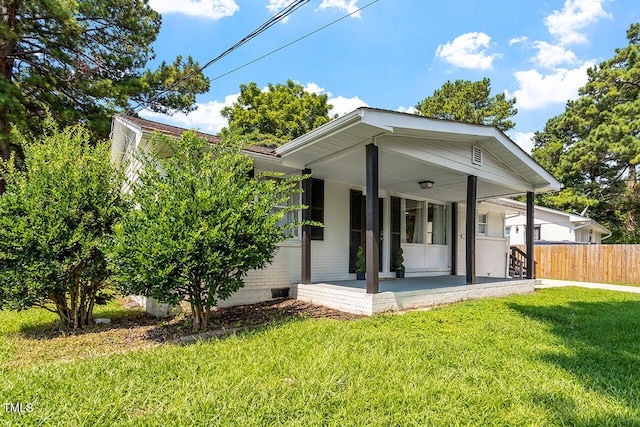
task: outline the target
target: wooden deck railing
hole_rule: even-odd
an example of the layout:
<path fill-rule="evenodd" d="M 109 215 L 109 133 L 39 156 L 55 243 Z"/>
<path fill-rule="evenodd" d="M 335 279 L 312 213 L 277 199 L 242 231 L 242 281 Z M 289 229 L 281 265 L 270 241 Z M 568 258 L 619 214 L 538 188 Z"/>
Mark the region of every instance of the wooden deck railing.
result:
<path fill-rule="evenodd" d="M 510 246 L 509 267 L 509 275 L 513 277 L 524 278 L 527 274 L 527 270 L 529 266 L 527 264 L 527 255 L 525 251 L 516 246 Z M 536 276 L 536 263 L 534 260 L 533 267 L 533 278 L 537 277 Z"/>

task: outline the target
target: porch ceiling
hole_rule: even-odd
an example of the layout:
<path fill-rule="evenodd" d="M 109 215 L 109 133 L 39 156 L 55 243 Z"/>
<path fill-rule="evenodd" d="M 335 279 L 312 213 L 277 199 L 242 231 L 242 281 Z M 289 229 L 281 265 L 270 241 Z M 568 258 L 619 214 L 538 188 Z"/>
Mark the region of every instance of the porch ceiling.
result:
<path fill-rule="evenodd" d="M 409 157 L 381 148 L 379 162 L 379 190 L 387 191 L 447 202 L 460 202 L 466 199 L 467 174 L 432 163 Z M 363 187 L 366 183 L 365 146 L 361 144 L 357 149 L 349 151 L 338 158 L 331 159 L 331 161 L 319 162 L 310 165 L 314 176 Z M 527 189 L 515 187 L 479 179 L 478 184 L 478 199 L 521 193 Z M 429 189 L 421 189 L 418 183 L 425 180 L 434 181 L 434 186 Z"/>
<path fill-rule="evenodd" d="M 298 169 L 310 168 L 315 176 L 364 187 L 365 183 L 365 146 L 373 142 L 380 148 L 379 167 L 379 190 L 394 192 L 448 202 L 458 202 L 466 199 L 467 175 L 478 176 L 478 199 L 524 193 L 528 191 L 541 192 L 559 189 L 559 183 L 514 143 L 496 129 L 491 127 L 429 119 L 413 115 L 370 109 L 359 109 L 315 130 L 277 149 L 284 165 Z M 482 149 L 483 161 L 479 166 L 471 161 L 472 146 Z M 426 180 L 434 181 L 433 189 L 421 189 L 417 182 Z"/>

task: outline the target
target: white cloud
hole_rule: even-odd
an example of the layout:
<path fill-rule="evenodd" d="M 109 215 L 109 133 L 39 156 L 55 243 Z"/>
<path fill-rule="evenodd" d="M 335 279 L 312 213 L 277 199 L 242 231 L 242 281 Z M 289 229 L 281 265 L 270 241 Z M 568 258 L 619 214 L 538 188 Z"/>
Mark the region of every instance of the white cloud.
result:
<path fill-rule="evenodd" d="M 551 74 L 545 75 L 540 74 L 537 70 L 518 71 L 513 74 L 518 82 L 520 88 L 512 94 L 517 98 L 517 107 L 521 109 L 533 109 L 542 108 L 550 104 L 559 103 L 564 103 L 568 100 L 577 98 L 578 94 L 578 89 L 587 83 L 587 69 L 595 64 L 592 62 L 587 62 L 578 68 L 572 69 L 571 70 L 562 68 L 555 70 Z"/>
<path fill-rule="evenodd" d="M 224 17 L 231 16 L 240 9 L 234 0 L 182 0 L 178 1 L 174 0 L 150 0 L 149 4 L 153 9 L 162 14 L 166 14 L 177 13 L 192 16 L 207 18 L 216 20 Z"/>
<path fill-rule="evenodd" d="M 396 111 L 411 114 L 415 114 L 417 110 L 412 106 L 409 107 L 399 106 Z"/>
<path fill-rule="evenodd" d="M 513 136 L 512 140 L 518 145 L 526 152 L 530 154 L 534 146 L 533 138 L 535 134 L 532 132 L 525 132 L 527 133 L 518 132 Z"/>
<path fill-rule="evenodd" d="M 561 44 L 578 43 L 585 43 L 588 41 L 584 35 L 579 30 L 603 18 L 611 18 L 610 14 L 604 11 L 602 5 L 606 0 L 566 0 L 563 8 L 560 12 L 555 9 L 553 13 L 545 18 L 544 22 L 552 35 L 559 39 Z"/>
<path fill-rule="evenodd" d="M 356 12 L 359 8 L 357 4 L 357 0 L 323 0 L 321 4 L 318 9 L 337 9 L 344 12 L 349 13 L 353 13 L 351 16 L 355 18 L 360 18 L 360 12 Z"/>
<path fill-rule="evenodd" d="M 282 10 L 292 2 L 289 0 L 269 0 L 269 1 L 266 7 L 271 12 L 269 13 L 275 14 L 274 15 Z M 281 20 L 282 24 L 287 22 L 289 17 L 287 16 Z"/>
<path fill-rule="evenodd" d="M 525 36 L 521 36 L 523 37 L 514 38 L 509 40 L 509 45 L 515 45 L 513 44 L 523 43 L 527 41 L 529 37 Z"/>
<path fill-rule="evenodd" d="M 307 83 L 304 87 L 304 91 L 314 94 L 322 94 L 327 93 L 327 95 L 331 96 L 331 94 L 325 91 L 326 90 L 318 85 L 318 84 L 311 82 L 312 83 Z"/>
<path fill-rule="evenodd" d="M 329 98 L 327 102 L 333 106 L 333 107 L 329 112 L 330 117 L 332 117 L 336 114 L 339 116 L 349 113 L 355 110 L 360 107 L 368 107 L 369 105 L 358 97 L 347 98 L 340 96 L 336 96 L 338 97 Z"/>
<path fill-rule="evenodd" d="M 572 51 L 568 50 L 561 46 L 557 45 L 553 45 L 549 43 L 541 41 L 536 41 L 533 45 L 538 51 L 537 55 L 531 59 L 532 61 L 537 64 L 544 67 L 551 68 L 564 63 L 569 64 L 574 64 L 578 62 L 578 59 Z"/>
<path fill-rule="evenodd" d="M 493 60 L 501 56 L 498 54 L 487 54 L 485 50 L 489 45 L 491 39 L 486 33 L 473 32 L 460 35 L 451 42 L 439 46 L 436 50 L 436 56 L 456 66 L 463 68 L 484 70 L 491 69 Z"/>
<path fill-rule="evenodd" d="M 233 94 L 225 97 L 224 102 L 214 101 L 197 104 L 198 108 L 189 114 L 177 113 L 171 116 L 153 112 L 148 110 L 143 110 L 139 113 L 143 118 L 189 129 L 195 129 L 204 133 L 217 134 L 224 127 L 228 124 L 227 119 L 221 116 L 220 112 L 224 107 L 232 105 L 238 98 L 239 94 Z"/>

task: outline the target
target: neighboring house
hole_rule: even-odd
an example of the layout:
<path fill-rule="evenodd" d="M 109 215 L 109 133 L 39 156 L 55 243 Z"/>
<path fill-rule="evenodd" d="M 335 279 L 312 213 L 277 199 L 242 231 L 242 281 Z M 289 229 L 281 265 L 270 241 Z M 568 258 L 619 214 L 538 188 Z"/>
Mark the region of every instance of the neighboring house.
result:
<path fill-rule="evenodd" d="M 594 220 L 582 215 L 561 211 L 545 207 L 535 206 L 534 211 L 534 240 L 537 244 L 564 243 L 598 244 L 611 235 L 609 230 Z M 490 201 L 493 203 L 514 209 L 516 213 L 505 216 L 505 234 L 509 239 L 511 245 L 525 245 L 526 204 L 515 200 L 502 198 Z"/>
<path fill-rule="evenodd" d="M 324 223 L 324 228 L 304 226 L 282 245 L 272 264 L 264 270 L 251 272 L 245 281 L 245 287 L 232 296 L 224 305 L 244 304 L 267 300 L 290 289 L 293 296 L 344 310 L 368 314 L 423 304 L 422 300 L 408 301 L 415 293 L 398 292 L 408 282 L 383 280 L 395 277 L 395 259 L 399 248 L 403 248 L 407 278 L 437 276 L 475 285 L 478 277 L 506 278 L 509 241 L 504 235 L 505 215 L 512 210 L 504 206 L 477 202 L 505 195 L 533 194 L 560 190 L 560 184 L 510 139 L 493 127 L 426 118 L 410 114 L 361 107 L 276 149 L 249 147 L 245 153 L 253 159 L 256 170 L 278 171 L 290 174 L 310 173 L 313 177 L 303 183 L 302 203 L 310 207 L 291 220 L 310 218 Z M 119 164 L 136 152 L 148 150 L 150 138 L 155 131 L 178 137 L 184 129 L 126 116 L 116 116 L 112 128 L 112 159 Z M 366 291 L 342 293 L 355 282 L 356 251 L 359 246 L 365 247 L 367 259 Z M 137 163 L 127 162 L 127 175 L 135 180 Z M 534 281 L 530 278 L 519 289 L 532 290 Z M 218 139 L 214 136 L 201 134 L 214 144 Z M 330 289 L 319 297 L 319 289 Z"/>

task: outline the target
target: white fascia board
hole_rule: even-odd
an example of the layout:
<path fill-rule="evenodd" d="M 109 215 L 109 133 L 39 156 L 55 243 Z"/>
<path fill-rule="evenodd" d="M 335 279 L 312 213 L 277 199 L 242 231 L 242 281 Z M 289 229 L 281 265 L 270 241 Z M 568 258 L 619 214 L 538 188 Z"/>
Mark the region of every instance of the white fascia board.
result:
<path fill-rule="evenodd" d="M 489 137 L 496 140 L 528 167 L 543 178 L 549 184 L 534 188 L 534 192 L 559 191 L 562 185 L 528 154 L 520 147 L 503 133 L 493 126 L 481 125 L 429 118 L 422 116 L 391 112 L 372 110 L 364 108 L 362 122 L 384 129 L 390 132 L 394 132 L 394 128 L 403 128 L 441 133 L 455 133 L 480 137 Z"/>
<path fill-rule="evenodd" d="M 600 224 L 596 221 L 590 218 L 559 210 L 535 205 L 534 207 L 534 211 L 539 211 L 566 217 L 570 223 L 575 223 L 586 222 L 579 226 L 574 229 L 585 227 L 589 225 L 598 230 L 604 233 L 611 233 L 608 229 Z M 506 204 L 504 205 L 509 205 L 516 209 L 526 210 L 526 203 L 504 198 L 498 199 Z"/>
<path fill-rule="evenodd" d="M 276 154 L 280 156 L 284 157 L 319 141 L 339 131 L 360 121 L 362 117 L 363 113 L 362 109 L 358 109 L 354 111 L 327 123 L 291 141 L 281 146 L 276 149 Z"/>
<path fill-rule="evenodd" d="M 143 133 L 142 128 L 136 124 L 129 121 L 120 116 L 115 115 L 112 120 L 112 129 L 110 137 L 112 141 L 111 148 L 111 158 L 116 166 L 120 166 L 127 147 L 126 140 L 127 137 L 124 131 L 126 129 L 130 130 L 136 134 L 136 142 L 139 143 Z"/>
<path fill-rule="evenodd" d="M 602 234 L 608 234 L 612 233 L 606 228 L 593 219 L 586 218 L 582 218 L 585 223 L 583 224 L 578 225 L 574 228 L 575 230 L 583 228 L 587 228 L 601 233 Z"/>
<path fill-rule="evenodd" d="M 562 184 L 548 172 L 536 161 L 518 145 L 503 133 L 496 128 L 490 128 L 494 131 L 495 136 L 509 151 L 520 159 L 530 168 L 548 182 L 548 185 L 541 186 L 536 188 L 539 192 L 560 191 L 562 187 Z"/>
<path fill-rule="evenodd" d="M 492 127 L 459 122 L 447 120 L 435 119 L 418 115 L 388 111 L 373 110 L 364 108 L 364 114 L 362 122 L 374 126 L 393 132 L 395 128 L 402 128 L 439 133 L 455 133 L 473 136 L 495 136 Z"/>

